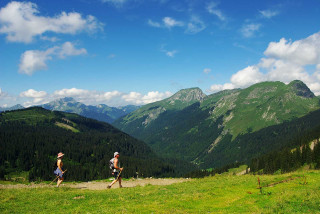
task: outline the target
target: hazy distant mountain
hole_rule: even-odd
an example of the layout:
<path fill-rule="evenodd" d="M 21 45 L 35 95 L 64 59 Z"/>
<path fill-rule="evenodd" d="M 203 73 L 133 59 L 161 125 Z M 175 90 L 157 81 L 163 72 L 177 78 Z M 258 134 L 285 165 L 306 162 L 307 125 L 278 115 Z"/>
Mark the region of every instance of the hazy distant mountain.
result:
<path fill-rule="evenodd" d="M 208 96 L 204 95 L 200 89 L 186 89 L 180 91 L 171 97 L 161 101 L 146 105 L 113 123 L 115 126 L 150 145 L 158 154 L 170 157 L 172 156 L 197 163 L 205 167 L 220 166 L 235 161 L 247 161 L 256 154 L 262 151 L 267 152 L 282 145 L 259 145 L 267 138 L 275 133 L 269 133 L 265 128 L 300 118 L 313 111 L 320 109 L 320 101 L 302 81 L 292 81 L 289 85 L 279 82 L 267 82 L 259 83 L 245 89 L 226 90 Z M 263 139 L 256 139 L 258 131 L 266 135 Z M 286 133 L 285 137 L 288 138 L 297 133 Z M 247 142 L 240 141 L 245 134 Z M 282 136 L 278 131 L 277 135 Z"/>
<path fill-rule="evenodd" d="M 22 105 L 18 104 L 16 105 L 15 105 L 11 107 L 5 108 L 1 108 L 0 106 L 0 112 L 5 111 L 9 111 L 13 110 L 24 109 L 24 107 Z"/>
<path fill-rule="evenodd" d="M 83 116 L 101 121 L 111 123 L 115 120 L 130 113 L 140 107 L 137 106 L 130 105 L 122 107 L 115 108 L 117 107 L 110 107 L 104 104 L 100 104 L 96 106 L 88 105 L 78 102 L 74 99 L 70 97 L 64 97 L 66 98 L 59 99 L 46 104 L 42 105 L 43 108 L 50 110 L 54 110 L 67 112 L 72 113 L 76 113 Z"/>

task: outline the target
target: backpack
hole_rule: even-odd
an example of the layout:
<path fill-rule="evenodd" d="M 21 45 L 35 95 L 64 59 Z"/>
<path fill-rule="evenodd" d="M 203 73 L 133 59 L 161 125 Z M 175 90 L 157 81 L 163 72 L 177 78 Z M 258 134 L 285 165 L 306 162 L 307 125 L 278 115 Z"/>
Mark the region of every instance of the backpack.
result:
<path fill-rule="evenodd" d="M 109 167 L 112 171 L 114 168 L 114 162 L 115 158 L 112 158 L 109 162 Z"/>
<path fill-rule="evenodd" d="M 57 159 L 55 159 L 52 163 L 52 169 L 54 172 L 57 168 Z"/>

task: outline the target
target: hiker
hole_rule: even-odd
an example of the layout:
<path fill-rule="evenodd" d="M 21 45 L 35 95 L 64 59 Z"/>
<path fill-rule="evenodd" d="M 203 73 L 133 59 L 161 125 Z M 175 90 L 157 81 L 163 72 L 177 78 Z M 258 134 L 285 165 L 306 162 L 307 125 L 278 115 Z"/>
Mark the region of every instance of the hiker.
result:
<path fill-rule="evenodd" d="M 62 166 L 63 168 L 63 164 L 62 159 L 64 155 L 61 151 L 59 154 L 58 152 L 57 159 L 57 167 L 55 171 L 54 170 L 54 174 L 58 177 L 57 186 L 58 187 L 59 187 L 61 183 L 62 183 L 64 179 L 63 176 L 64 172 Z"/>
<path fill-rule="evenodd" d="M 119 156 L 120 156 L 119 152 L 115 152 L 114 154 L 114 158 L 110 160 L 111 166 L 109 167 L 113 169 L 113 173 L 111 174 L 113 174 L 115 179 L 112 183 L 108 185 L 108 189 L 110 189 L 114 183 L 117 183 L 115 182 L 119 181 L 119 187 L 122 188 L 121 181 L 122 180 L 121 176 L 121 172 L 123 169 L 124 168 L 120 168 L 119 160 Z"/>

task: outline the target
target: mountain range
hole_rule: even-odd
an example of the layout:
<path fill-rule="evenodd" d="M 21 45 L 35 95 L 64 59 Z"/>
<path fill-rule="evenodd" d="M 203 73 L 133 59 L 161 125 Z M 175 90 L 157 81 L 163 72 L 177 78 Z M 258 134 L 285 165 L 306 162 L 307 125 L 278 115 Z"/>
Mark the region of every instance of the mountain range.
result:
<path fill-rule="evenodd" d="M 119 107 L 111 107 L 104 104 L 100 104 L 95 106 L 90 105 L 86 105 L 80 102 L 77 102 L 74 98 L 70 97 L 66 97 L 64 98 L 55 100 L 46 104 L 39 106 L 49 110 L 62 111 L 70 113 L 75 113 L 80 115 L 86 117 L 98 120 L 104 122 L 111 123 L 117 119 L 125 115 L 134 111 L 140 107 L 138 106 L 130 105 Z M 0 112 L 20 109 L 24 109 L 24 107 L 18 104 L 9 108 L 0 108 Z"/>
<path fill-rule="evenodd" d="M 77 102 L 74 98 L 70 97 L 64 97 L 66 98 L 59 99 L 43 105 L 40 107 L 50 110 L 62 111 L 66 112 L 79 114 L 79 115 L 90 118 L 109 123 L 111 123 L 115 120 L 139 108 L 139 106 L 130 105 L 122 107 L 111 107 L 104 104 L 100 104 L 95 106 L 90 105 L 86 105 L 80 102 Z"/>
<path fill-rule="evenodd" d="M 314 95 L 304 83 L 296 80 L 288 84 L 280 82 L 262 82 L 243 89 L 224 90 L 207 96 L 198 88 L 183 89 L 167 99 L 145 105 L 141 107 L 133 106 L 114 108 L 106 105 L 88 106 L 69 97 L 63 98 L 41 106 L 52 111 L 56 110 L 75 113 L 90 118 L 110 123 L 122 131 L 144 142 L 152 148 L 153 154 L 184 166 L 188 167 L 187 162 L 191 162 L 204 169 L 242 162 L 249 163 L 251 159 L 281 148 L 300 145 L 311 136 L 315 139 L 320 136 L 320 127 L 317 122 L 320 118 L 320 99 Z M 14 108 L 24 108 L 18 105 Z"/>
<path fill-rule="evenodd" d="M 276 137 L 272 145 L 267 143 L 263 144 L 258 142 L 267 142 L 256 138 L 272 136 L 271 130 L 277 133 L 278 137 L 283 137 L 280 130 L 283 130 L 283 123 L 290 127 L 291 120 L 295 125 L 290 131 L 295 132 L 300 127 L 296 121 L 312 112 L 320 109 L 320 101 L 303 82 L 295 80 L 288 84 L 280 82 L 262 82 L 243 89 L 226 90 L 207 96 L 198 88 L 185 89 L 164 100 L 146 105 L 131 113 L 115 121 L 113 125 L 125 132 L 147 143 L 159 156 L 174 157 L 193 162 L 203 167 L 216 167 L 235 162 L 249 161 L 257 155 L 265 153 L 289 143 L 283 140 L 279 144 Z M 289 136 L 297 133 L 284 133 L 289 140 Z"/>
<path fill-rule="evenodd" d="M 11 107 L 0 107 L 0 112 L 7 111 L 16 110 L 20 109 L 24 109 L 24 107 L 22 105 L 18 104 L 16 105 L 15 105 Z"/>

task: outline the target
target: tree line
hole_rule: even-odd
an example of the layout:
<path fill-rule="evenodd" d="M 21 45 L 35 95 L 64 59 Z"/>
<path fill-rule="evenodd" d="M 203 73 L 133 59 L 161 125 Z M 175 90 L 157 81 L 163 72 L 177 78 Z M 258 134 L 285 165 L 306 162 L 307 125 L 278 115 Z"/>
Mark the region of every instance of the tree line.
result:
<path fill-rule="evenodd" d="M 253 158 L 250 165 L 250 171 L 254 173 L 259 173 L 272 174 L 278 171 L 282 173 L 290 172 L 295 170 L 306 164 L 310 165 L 313 164 L 315 169 L 320 169 L 320 144 L 317 143 L 312 151 L 308 143 L 307 145 L 299 146 L 293 149 L 289 148 L 285 148 L 280 151 L 275 151 L 262 156 L 258 158 Z M 316 142 L 319 142 L 317 139 Z"/>

